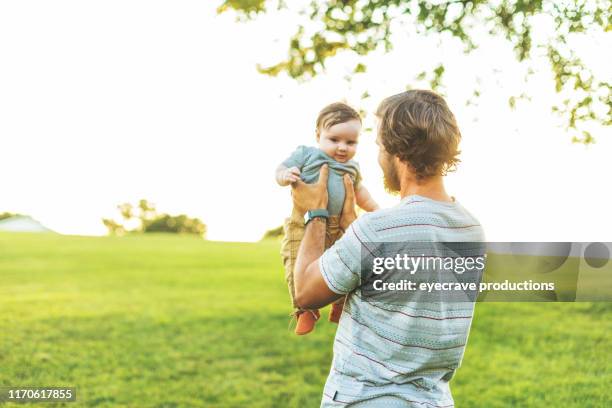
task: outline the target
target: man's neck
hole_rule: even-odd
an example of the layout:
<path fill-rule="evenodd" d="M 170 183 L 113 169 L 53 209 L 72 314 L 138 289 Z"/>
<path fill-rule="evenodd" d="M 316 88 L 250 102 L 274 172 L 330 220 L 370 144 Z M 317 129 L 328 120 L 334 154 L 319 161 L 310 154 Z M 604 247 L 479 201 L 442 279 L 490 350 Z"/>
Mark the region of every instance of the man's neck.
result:
<path fill-rule="evenodd" d="M 417 182 L 415 178 L 410 175 L 406 175 L 401 181 L 400 196 L 403 198 L 410 195 L 417 195 L 437 201 L 450 202 L 454 202 L 453 198 L 449 196 L 445 190 L 444 184 L 442 176 L 436 176 Z"/>

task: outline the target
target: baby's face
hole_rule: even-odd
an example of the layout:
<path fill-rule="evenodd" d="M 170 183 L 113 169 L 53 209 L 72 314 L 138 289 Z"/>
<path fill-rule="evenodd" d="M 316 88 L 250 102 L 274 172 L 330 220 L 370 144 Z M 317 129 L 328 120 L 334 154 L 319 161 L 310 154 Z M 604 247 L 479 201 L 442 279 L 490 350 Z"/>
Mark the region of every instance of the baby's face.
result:
<path fill-rule="evenodd" d="M 358 139 L 361 128 L 361 123 L 355 119 L 347 122 L 337 124 L 325 129 L 320 129 L 317 139 L 320 149 L 335 160 L 342 163 L 346 162 L 354 157 L 358 143 Z"/>

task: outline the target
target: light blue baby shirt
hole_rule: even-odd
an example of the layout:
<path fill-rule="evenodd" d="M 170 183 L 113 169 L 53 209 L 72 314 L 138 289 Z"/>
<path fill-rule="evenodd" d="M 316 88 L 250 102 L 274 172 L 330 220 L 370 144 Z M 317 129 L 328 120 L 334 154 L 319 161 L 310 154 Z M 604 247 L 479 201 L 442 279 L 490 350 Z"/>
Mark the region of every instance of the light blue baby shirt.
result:
<path fill-rule="evenodd" d="M 343 174 L 350 174 L 356 190 L 361 180 L 360 170 L 358 164 L 355 160 L 350 160 L 344 163 L 338 162 L 318 148 L 307 146 L 300 146 L 282 163 L 286 168 L 295 167 L 299 167 L 301 174 L 301 179 L 308 184 L 315 183 L 318 179 L 320 169 L 323 164 L 328 164 L 329 168 L 328 185 L 328 210 L 331 215 L 339 215 L 342 209 L 345 197 L 345 191 L 343 181 Z"/>

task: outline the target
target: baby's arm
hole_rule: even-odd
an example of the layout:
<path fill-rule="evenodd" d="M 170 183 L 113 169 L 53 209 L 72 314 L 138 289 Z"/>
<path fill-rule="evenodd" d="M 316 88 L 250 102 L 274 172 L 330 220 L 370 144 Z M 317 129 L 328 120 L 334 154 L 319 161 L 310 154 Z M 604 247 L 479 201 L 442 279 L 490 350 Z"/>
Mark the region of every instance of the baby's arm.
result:
<path fill-rule="evenodd" d="M 284 161 L 277 167 L 275 174 L 275 179 L 280 186 L 287 186 L 300 180 L 301 171 L 307 159 L 308 155 L 307 147 L 303 146 L 298 146 L 296 150 Z"/>
<path fill-rule="evenodd" d="M 356 201 L 358 206 L 362 209 L 368 212 L 376 211 L 380 208 L 369 192 L 363 184 L 364 183 L 359 183 L 359 186 L 355 193 Z"/>
<path fill-rule="evenodd" d="M 287 186 L 294 182 L 300 181 L 300 171 L 298 167 L 292 167 L 288 168 L 281 164 L 276 170 L 276 179 L 277 183 L 281 186 Z"/>

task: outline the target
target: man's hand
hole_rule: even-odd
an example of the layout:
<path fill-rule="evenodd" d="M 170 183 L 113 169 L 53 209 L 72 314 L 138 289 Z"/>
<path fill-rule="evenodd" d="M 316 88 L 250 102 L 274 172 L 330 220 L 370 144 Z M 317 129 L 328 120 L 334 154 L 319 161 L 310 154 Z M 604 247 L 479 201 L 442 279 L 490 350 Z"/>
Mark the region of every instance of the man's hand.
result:
<path fill-rule="evenodd" d="M 328 165 L 323 165 L 320 170 L 318 182 L 312 184 L 306 184 L 301 179 L 292 184 L 292 195 L 294 208 L 302 217 L 308 210 L 321 209 L 327 208 L 328 200 L 327 184 L 328 178 Z"/>
<path fill-rule="evenodd" d="M 352 180 L 348 174 L 345 174 L 343 178 L 344 185 L 345 191 L 345 198 L 341 215 L 339 225 L 342 231 L 346 231 L 350 225 L 357 217 L 355 206 L 355 193 L 353 184 Z"/>

